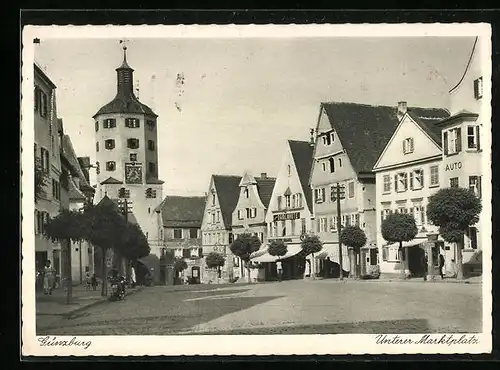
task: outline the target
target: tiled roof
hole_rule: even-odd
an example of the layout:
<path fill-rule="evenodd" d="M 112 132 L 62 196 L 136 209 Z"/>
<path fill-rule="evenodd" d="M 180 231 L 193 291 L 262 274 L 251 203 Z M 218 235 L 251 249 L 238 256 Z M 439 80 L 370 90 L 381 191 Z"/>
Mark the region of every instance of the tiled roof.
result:
<path fill-rule="evenodd" d="M 147 114 L 145 115 L 157 116 L 150 107 L 142 103 L 132 94 L 128 95 L 117 95 L 112 101 L 100 108 L 94 116 L 94 118 L 99 115 L 105 114 L 118 113 Z"/>
<path fill-rule="evenodd" d="M 112 177 L 108 177 L 108 178 L 100 183 L 101 185 L 104 184 L 123 184 L 123 182 L 117 179 Z"/>
<path fill-rule="evenodd" d="M 82 201 L 86 200 L 86 197 L 85 196 L 77 187 L 73 180 L 70 180 L 69 183 L 69 199 L 73 201 Z"/>
<path fill-rule="evenodd" d="M 440 146 L 442 145 L 442 141 L 441 128 L 438 127 L 437 124 L 439 122 L 443 119 L 448 117 L 449 115 L 442 117 L 437 117 L 432 119 L 429 117 L 420 117 L 413 111 L 408 111 L 409 116 L 432 138 L 432 140 Z"/>
<path fill-rule="evenodd" d="M 397 116 L 397 108 L 394 106 L 374 106 L 356 103 L 347 103 L 329 102 L 322 104 L 333 128 L 336 132 L 345 150 L 354 169 L 358 173 L 367 173 L 371 172 L 374 165 L 385 146 L 399 123 Z M 431 117 L 438 117 L 445 118 L 449 111 L 443 109 L 408 107 L 408 112 L 411 112 L 423 122 L 429 123 L 432 121 Z"/>
<path fill-rule="evenodd" d="M 78 175 L 79 179 L 79 186 L 81 190 L 87 191 L 94 192 L 95 190 L 89 183 L 86 175 L 80 164 L 80 162 L 76 154 L 71 141 L 69 135 L 64 135 L 62 140 L 63 152 L 67 159 L 75 169 Z"/>
<path fill-rule="evenodd" d="M 276 180 L 276 178 L 264 177 L 256 177 L 255 179 L 257 183 L 257 189 L 261 200 L 265 207 L 268 208 Z"/>
<path fill-rule="evenodd" d="M 313 148 L 309 142 L 304 141 L 300 141 L 288 140 L 288 141 L 292 154 L 301 184 L 306 200 L 309 209 L 312 213 L 312 194 L 311 189 L 308 183 L 309 178 L 312 167 L 313 161 Z"/>
<path fill-rule="evenodd" d="M 201 227 L 205 206 L 206 199 L 204 196 L 199 197 L 171 196 L 167 196 L 157 208 L 161 213 L 164 227 Z"/>
<path fill-rule="evenodd" d="M 232 213 L 235 208 L 237 204 L 240 192 L 239 184 L 242 178 L 241 176 L 223 175 L 213 175 L 213 179 L 215 187 L 217 192 L 219 203 L 221 210 L 223 221 L 226 228 L 230 228 L 232 223 Z"/>

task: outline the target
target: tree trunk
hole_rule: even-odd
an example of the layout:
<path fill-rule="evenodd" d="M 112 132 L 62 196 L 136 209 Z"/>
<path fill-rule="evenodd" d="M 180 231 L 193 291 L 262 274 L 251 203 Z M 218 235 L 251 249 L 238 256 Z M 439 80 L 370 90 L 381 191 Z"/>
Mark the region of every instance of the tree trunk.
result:
<path fill-rule="evenodd" d="M 398 251 L 400 263 L 400 275 L 401 279 L 406 279 L 405 266 L 405 262 L 404 260 L 402 242 L 400 242 L 400 245 Z"/>
<path fill-rule="evenodd" d="M 106 248 L 102 248 L 101 251 L 102 249 L 101 267 L 102 271 L 101 275 L 102 279 L 101 296 L 107 296 L 107 268 L 106 264 L 107 254 L 108 249 Z"/>
<path fill-rule="evenodd" d="M 247 282 L 249 283 L 253 282 L 251 281 L 250 268 L 250 261 L 246 261 L 245 264 L 246 264 L 247 278 Z"/>
<path fill-rule="evenodd" d="M 66 255 L 67 275 L 66 279 L 67 281 L 67 295 L 66 302 L 67 304 L 71 304 L 72 300 L 72 274 L 71 243 L 71 239 L 70 241 L 69 239 L 65 241 L 66 246 L 66 250 L 67 256 Z"/>
<path fill-rule="evenodd" d="M 456 268 L 457 274 L 456 279 L 458 280 L 462 280 L 464 279 L 462 257 L 463 242 L 464 241 L 455 243 L 456 247 Z"/>
<path fill-rule="evenodd" d="M 350 264 L 351 276 L 352 278 L 356 278 L 357 277 L 356 260 L 356 256 L 354 248 L 349 248 L 349 256 Z M 342 272 L 343 271 L 339 272 L 342 273 Z"/>

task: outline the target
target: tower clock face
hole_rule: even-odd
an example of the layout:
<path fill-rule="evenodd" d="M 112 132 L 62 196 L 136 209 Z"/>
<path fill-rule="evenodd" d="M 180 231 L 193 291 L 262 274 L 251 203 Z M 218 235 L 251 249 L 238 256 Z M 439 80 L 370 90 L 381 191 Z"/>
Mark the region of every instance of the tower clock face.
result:
<path fill-rule="evenodd" d="M 125 169 L 125 175 L 126 183 L 133 184 L 138 184 L 142 183 L 142 168 L 140 165 L 133 163 L 135 164 L 126 164 Z"/>

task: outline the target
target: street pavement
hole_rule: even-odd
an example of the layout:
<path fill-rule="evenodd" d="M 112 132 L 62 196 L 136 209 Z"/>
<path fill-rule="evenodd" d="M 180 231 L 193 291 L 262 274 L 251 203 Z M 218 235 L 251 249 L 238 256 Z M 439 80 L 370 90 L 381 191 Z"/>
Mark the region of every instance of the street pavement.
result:
<path fill-rule="evenodd" d="M 303 280 L 253 284 L 203 285 L 172 287 L 165 286 L 147 287 L 119 302 L 103 302 L 56 321 L 48 320 L 46 315 L 37 316 L 37 335 L 120 335 L 227 334 L 269 334 L 412 333 L 481 332 L 482 318 L 482 284 L 451 284 L 417 281 L 406 282 L 362 281 L 342 281 L 330 280 Z"/>

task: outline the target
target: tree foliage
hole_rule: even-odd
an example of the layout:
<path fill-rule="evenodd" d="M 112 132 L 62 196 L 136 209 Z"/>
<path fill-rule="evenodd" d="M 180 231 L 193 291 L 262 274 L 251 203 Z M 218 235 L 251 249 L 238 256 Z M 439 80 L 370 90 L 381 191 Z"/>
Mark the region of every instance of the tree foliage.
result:
<path fill-rule="evenodd" d="M 85 211 L 86 216 L 89 218 L 89 223 L 91 226 L 88 235 L 88 240 L 93 244 L 103 249 L 114 248 L 123 241 L 126 234 L 129 229 L 124 217 L 119 214 L 117 208 L 113 202 L 108 197 L 108 201 L 102 201 L 96 206 L 89 206 Z"/>
<path fill-rule="evenodd" d="M 83 213 L 72 210 L 68 210 L 64 209 L 56 216 L 48 220 L 48 221 L 44 226 L 44 234 L 47 238 L 58 242 L 70 240 L 76 242 L 86 239 L 88 234 L 89 227 L 87 219 Z"/>
<path fill-rule="evenodd" d="M 313 254 L 319 252 L 322 248 L 322 244 L 318 236 L 314 235 L 307 235 L 301 243 L 302 250 L 303 250 L 306 255 Z"/>
<path fill-rule="evenodd" d="M 138 259 L 149 255 L 151 250 L 146 237 L 138 224 L 135 224 L 128 222 L 126 228 L 126 232 L 117 247 L 119 252 L 122 256 L 132 260 Z"/>
<path fill-rule="evenodd" d="M 392 213 L 387 216 L 383 221 L 381 227 L 381 232 L 383 237 L 387 242 L 391 243 L 395 243 L 397 242 L 401 244 L 404 241 L 410 241 L 414 239 L 418 233 L 418 231 L 414 217 L 412 215 L 403 213 Z"/>
<path fill-rule="evenodd" d="M 176 257 L 174 260 L 174 268 L 175 272 L 180 272 L 188 268 L 186 261 L 182 258 L 180 257 Z"/>
<path fill-rule="evenodd" d="M 363 230 L 359 227 L 355 225 L 351 225 L 343 228 L 340 235 L 340 242 L 345 245 L 353 249 L 357 252 L 366 244 L 367 240 L 366 236 Z"/>
<path fill-rule="evenodd" d="M 45 187 L 47 186 L 49 178 L 46 172 L 42 170 L 41 162 L 40 158 L 35 157 L 34 170 L 34 178 L 35 204 L 41 198 L 45 195 Z"/>
<path fill-rule="evenodd" d="M 284 243 L 283 241 L 278 239 L 279 240 L 273 240 L 269 245 L 268 249 L 268 253 L 273 256 L 277 256 L 279 257 L 284 256 L 287 252 L 287 247 Z"/>
<path fill-rule="evenodd" d="M 243 233 L 238 235 L 238 236 L 231 244 L 230 248 L 233 254 L 241 258 L 243 261 L 248 262 L 252 253 L 257 251 L 260 249 L 261 243 L 260 239 L 256 236 L 249 233 Z"/>
<path fill-rule="evenodd" d="M 205 261 L 208 268 L 216 268 L 224 266 L 225 262 L 225 259 L 223 255 L 219 253 L 215 252 L 211 252 L 206 256 Z"/>
<path fill-rule="evenodd" d="M 451 242 L 460 242 L 463 238 L 464 231 L 470 226 L 478 222 L 482 207 L 480 199 L 471 190 L 457 187 L 441 189 L 429 198 L 429 203 L 427 207 L 427 217 L 433 224 L 440 227 L 440 233 L 444 240 Z"/>

